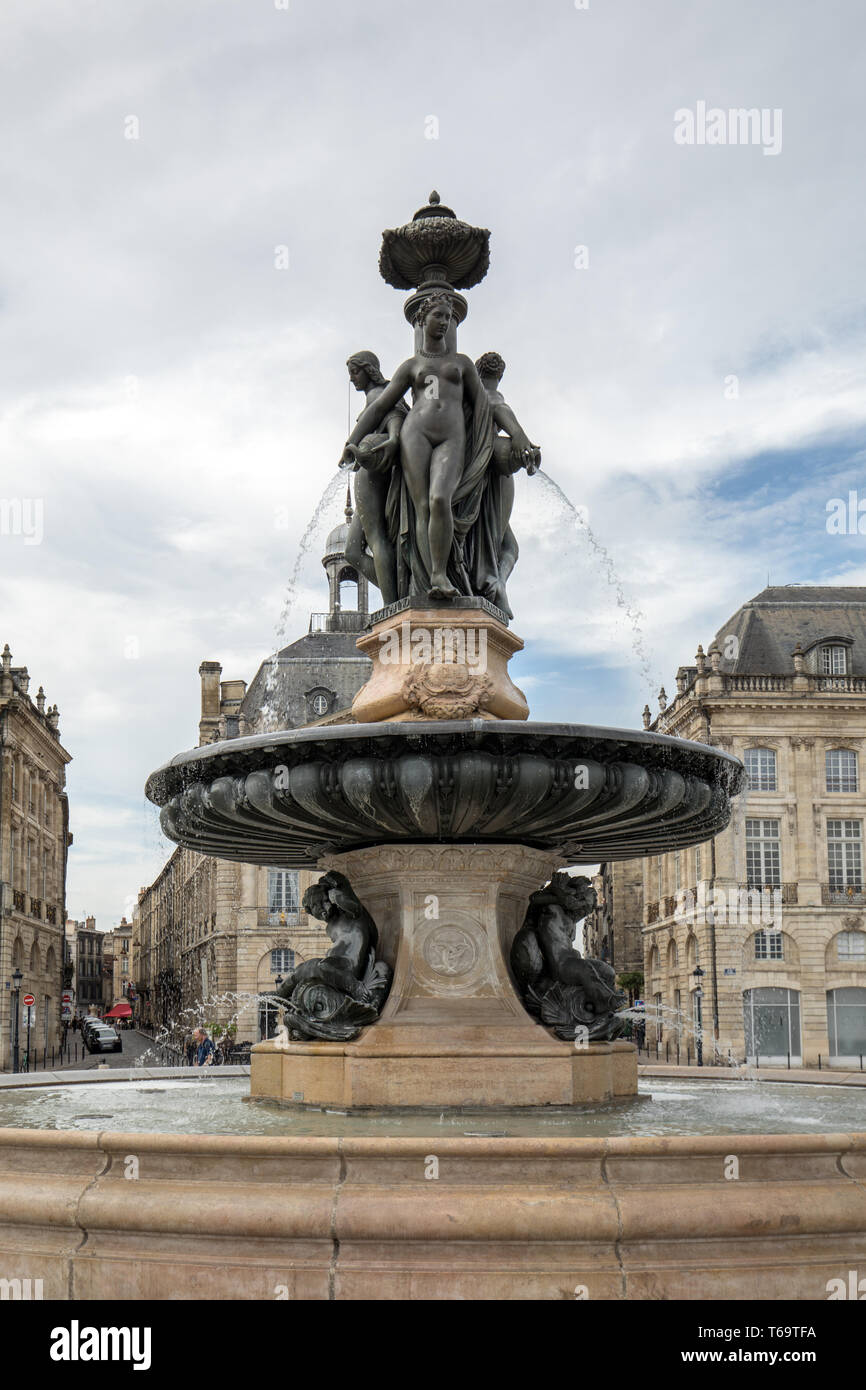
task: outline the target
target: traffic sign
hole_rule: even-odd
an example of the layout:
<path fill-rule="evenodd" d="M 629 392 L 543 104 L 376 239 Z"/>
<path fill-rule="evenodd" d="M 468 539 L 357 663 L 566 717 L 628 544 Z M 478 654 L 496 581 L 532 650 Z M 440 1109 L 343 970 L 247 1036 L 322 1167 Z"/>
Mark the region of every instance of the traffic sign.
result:
<path fill-rule="evenodd" d="M 24 995 L 22 1002 L 25 1007 L 32 1007 L 35 1003 L 35 998 L 33 994 L 29 993 Z"/>

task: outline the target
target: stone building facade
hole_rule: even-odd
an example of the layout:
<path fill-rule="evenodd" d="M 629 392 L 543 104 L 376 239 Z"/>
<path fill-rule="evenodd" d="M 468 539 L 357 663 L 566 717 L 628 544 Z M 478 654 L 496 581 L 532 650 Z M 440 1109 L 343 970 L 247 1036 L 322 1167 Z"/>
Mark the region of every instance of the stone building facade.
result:
<path fill-rule="evenodd" d="M 104 948 L 107 934 L 97 929 L 95 918 L 91 916 L 82 921 L 69 921 L 66 925 L 66 938 L 71 943 L 70 958 L 74 963 L 73 987 L 74 991 L 74 1011 L 81 1016 L 96 1012 L 102 1013 L 105 1007 L 106 985 Z"/>
<path fill-rule="evenodd" d="M 21 997 L 30 992 L 35 996 L 35 1032 L 30 1044 L 39 1050 L 59 1043 L 63 966 L 67 853 L 71 840 L 64 770 L 71 759 L 60 741 L 58 707 L 48 708 L 41 686 L 34 701 L 29 694 L 30 677 L 26 666 L 15 667 L 7 644 L 0 658 L 0 1070 L 11 1067 L 13 1026 L 12 975 L 16 968 L 22 972 Z"/>
<path fill-rule="evenodd" d="M 584 921 L 584 954 L 610 963 L 618 975 L 643 971 L 643 873 L 641 861 L 630 860 L 601 865 L 592 882 L 597 894 L 597 905 Z"/>
<path fill-rule="evenodd" d="M 223 1024 L 236 1018 L 238 1042 L 256 1041 L 272 1032 L 275 1011 L 251 997 L 275 989 L 275 980 L 304 959 L 322 955 L 332 945 L 321 924 L 300 909 L 305 890 L 319 874 L 231 863 L 177 848 L 153 883 L 140 891 L 132 927 L 139 1017 L 144 1026 L 158 1030 L 179 1019 L 190 1023 L 205 1002 L 204 1021 Z M 243 680 L 222 681 L 219 662 L 203 662 L 199 669 L 201 681 L 200 744 L 271 730 L 345 718 L 354 694 L 370 675 L 371 661 L 358 653 L 355 642 L 369 620 L 367 584 L 346 562 L 345 545 L 351 513 L 347 507 L 347 521 L 330 532 L 322 562 L 329 579 L 330 611 L 311 615 L 307 634 L 264 662 L 248 688 Z"/>
<path fill-rule="evenodd" d="M 124 1001 L 131 1002 L 134 998 L 134 959 L 132 949 L 133 924 L 124 916 L 116 927 L 102 935 L 103 969 L 102 973 L 103 985 L 102 997 L 105 1010 L 109 1010 L 116 1004 Z M 132 1000 L 128 994 L 132 985 Z"/>
<path fill-rule="evenodd" d="M 748 787 L 735 802 L 731 825 L 712 841 L 694 849 L 643 861 L 645 998 L 665 1011 L 657 1028 L 663 1046 L 695 1049 L 690 1026 L 699 1015 L 707 1036 L 704 1061 L 711 1060 L 710 1035 L 724 1055 L 785 1065 L 856 1065 L 866 1050 L 866 888 L 863 877 L 863 838 L 866 815 L 863 760 L 866 755 L 866 588 L 792 586 L 768 588 L 742 607 L 722 626 L 706 653 L 699 647 L 693 664 L 679 667 L 673 701 L 661 691 L 657 718 L 644 711 L 645 728 L 722 747 L 746 762 Z M 678 1025 L 675 1010 L 687 1021 Z"/>

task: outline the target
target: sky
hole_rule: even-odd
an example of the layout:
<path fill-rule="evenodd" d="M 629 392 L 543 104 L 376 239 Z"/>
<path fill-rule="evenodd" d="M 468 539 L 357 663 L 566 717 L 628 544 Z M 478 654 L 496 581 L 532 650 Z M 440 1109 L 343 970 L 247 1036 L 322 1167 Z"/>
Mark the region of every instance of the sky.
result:
<path fill-rule="evenodd" d="M 865 8 L 855 0 L 690 0 L 540 0 L 530 3 L 439 0 L 432 23 L 392 0 L 362 6 L 351 0 L 5 0 L 0 13 L 0 354 L 0 638 L 60 710 L 74 843 L 69 856 L 68 912 L 112 927 L 171 852 L 142 790 L 148 772 L 197 740 L 200 661 L 221 661 L 224 678 L 251 678 L 267 654 L 305 632 L 309 612 L 327 606 L 320 550 L 344 503 L 336 488 L 298 563 L 299 543 L 332 479 L 358 399 L 347 387 L 346 356 L 372 347 L 389 373 L 411 350 L 403 298 L 377 274 L 381 230 L 407 222 L 434 187 L 462 219 L 491 229 L 491 270 L 470 299 L 458 346 L 473 357 L 495 348 L 508 364 L 502 388 L 579 520 L 544 479 L 519 476 L 513 523 L 522 552 L 508 591 L 525 649 L 511 664 L 536 718 L 639 728 L 641 710 L 740 605 L 768 583 L 866 584 L 864 537 L 827 532 L 827 503 L 866 487 L 864 460 L 866 299 L 863 165 Z M 741 107 L 764 115 L 746 130 L 726 114 Z"/>

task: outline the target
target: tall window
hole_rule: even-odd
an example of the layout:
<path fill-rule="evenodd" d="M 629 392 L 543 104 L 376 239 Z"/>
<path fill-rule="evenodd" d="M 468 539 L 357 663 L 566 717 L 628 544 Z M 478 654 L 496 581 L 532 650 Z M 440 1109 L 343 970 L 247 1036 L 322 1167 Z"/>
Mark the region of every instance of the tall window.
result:
<path fill-rule="evenodd" d="M 820 648 L 820 673 L 824 675 L 845 675 L 847 671 L 847 652 L 844 645 L 827 645 Z"/>
<path fill-rule="evenodd" d="M 756 960 L 783 960 L 783 947 L 782 932 L 762 930 L 755 933 L 754 939 Z"/>
<path fill-rule="evenodd" d="M 701 846 L 696 847 L 694 852 L 695 872 L 695 883 L 697 884 L 701 882 L 702 864 L 702 859 Z"/>
<path fill-rule="evenodd" d="M 862 866 L 861 821 L 852 819 L 827 819 L 829 884 L 831 889 L 842 890 L 851 887 L 859 890 L 862 886 Z"/>
<path fill-rule="evenodd" d="M 774 750 L 767 748 L 750 748 L 745 750 L 744 761 L 750 789 L 758 791 L 777 791 L 777 775 L 776 754 Z"/>
<path fill-rule="evenodd" d="M 780 861 L 780 823 L 778 819 L 748 818 L 746 822 L 746 855 L 747 881 L 749 887 L 779 886 L 781 882 Z"/>
<path fill-rule="evenodd" d="M 294 870 L 268 869 L 268 907 L 270 922 L 277 923 L 283 914 L 287 919 L 291 915 L 297 915 L 299 908 L 299 872 Z"/>
<path fill-rule="evenodd" d="M 33 843 L 28 837 L 26 847 L 26 891 L 29 895 L 32 890 L 32 863 Z"/>
<path fill-rule="evenodd" d="M 866 961 L 866 932 L 856 931 L 845 931 L 838 933 L 836 938 L 837 946 L 837 956 L 839 961 Z"/>
<path fill-rule="evenodd" d="M 853 751 L 845 749 L 828 749 L 825 755 L 826 777 L 826 792 L 858 792 L 858 777 L 857 754 Z"/>
<path fill-rule="evenodd" d="M 675 882 L 675 890 L 678 891 L 681 886 L 681 856 L 679 851 L 675 851 L 674 856 Z"/>
<path fill-rule="evenodd" d="M 770 987 L 743 991 L 745 1044 L 747 1058 L 784 1060 L 788 1054 L 799 1059 L 801 1055 L 800 999 L 798 991 L 784 988 Z"/>
<path fill-rule="evenodd" d="M 270 957 L 270 965 L 271 973 L 275 975 L 289 972 L 294 969 L 295 961 L 295 951 L 289 948 L 280 948 L 271 950 Z"/>
<path fill-rule="evenodd" d="M 660 901 L 662 895 L 663 878 L 662 869 L 662 856 L 657 856 L 656 864 L 657 870 L 657 895 Z"/>
<path fill-rule="evenodd" d="M 13 755 L 11 761 L 11 795 L 13 802 L 18 802 L 18 796 L 17 757 Z"/>

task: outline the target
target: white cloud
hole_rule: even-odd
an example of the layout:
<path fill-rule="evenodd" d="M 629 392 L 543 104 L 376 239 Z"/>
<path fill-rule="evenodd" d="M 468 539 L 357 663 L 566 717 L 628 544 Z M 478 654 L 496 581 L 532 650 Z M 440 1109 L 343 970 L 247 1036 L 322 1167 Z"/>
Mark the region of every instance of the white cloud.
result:
<path fill-rule="evenodd" d="M 859 58 L 866 18 L 853 6 L 819 22 L 807 0 L 762 9 L 747 0 L 683 10 L 674 0 L 590 7 L 439 4 L 435 24 L 461 61 L 403 57 L 404 5 L 214 5 L 211 0 L 95 0 L 85 15 L 58 0 L 6 0 L 0 116 L 11 133 L 0 154 L 6 210 L 0 228 L 2 495 L 43 498 L 46 536 L 39 547 L 0 537 L 5 640 L 61 709 L 76 840 L 70 863 L 70 900 L 110 919 L 168 851 L 140 797 L 146 772 L 197 737 L 199 660 L 222 659 L 225 676 L 251 677 L 266 652 L 304 632 L 308 610 L 325 607 L 319 544 L 343 510 L 335 495 L 285 606 L 300 536 L 331 478 L 358 399 L 346 385 L 346 355 L 370 345 L 390 371 L 410 348 L 399 295 L 376 272 L 380 230 L 408 218 L 434 185 L 458 214 L 493 229 L 491 272 L 470 297 L 460 345 L 473 355 L 495 346 L 508 360 L 504 391 L 544 453 L 544 469 L 588 515 L 613 569 L 551 504 L 539 480 L 520 479 L 515 522 L 522 553 L 510 590 L 534 699 L 540 674 L 581 659 L 595 674 L 583 721 L 635 722 L 648 693 L 777 568 L 810 565 L 849 582 L 864 571 L 850 551 L 790 545 L 790 533 L 822 519 L 826 484 L 793 479 L 789 500 L 772 493 L 727 504 L 713 493 L 751 456 L 861 429 L 866 416 L 862 301 L 853 298 L 866 270 L 860 132 L 866 103 Z M 697 101 L 784 109 L 783 153 L 675 146 L 673 112 Z M 102 805 L 128 809 L 106 841 L 88 815 Z M 289 246 L 289 270 L 274 269 L 275 246 Z M 139 117 L 140 139 L 124 139 L 124 118 Z M 589 247 L 589 268 L 574 269 L 575 245 Z M 439 140 L 424 139 L 428 114 L 439 116 Z"/>

